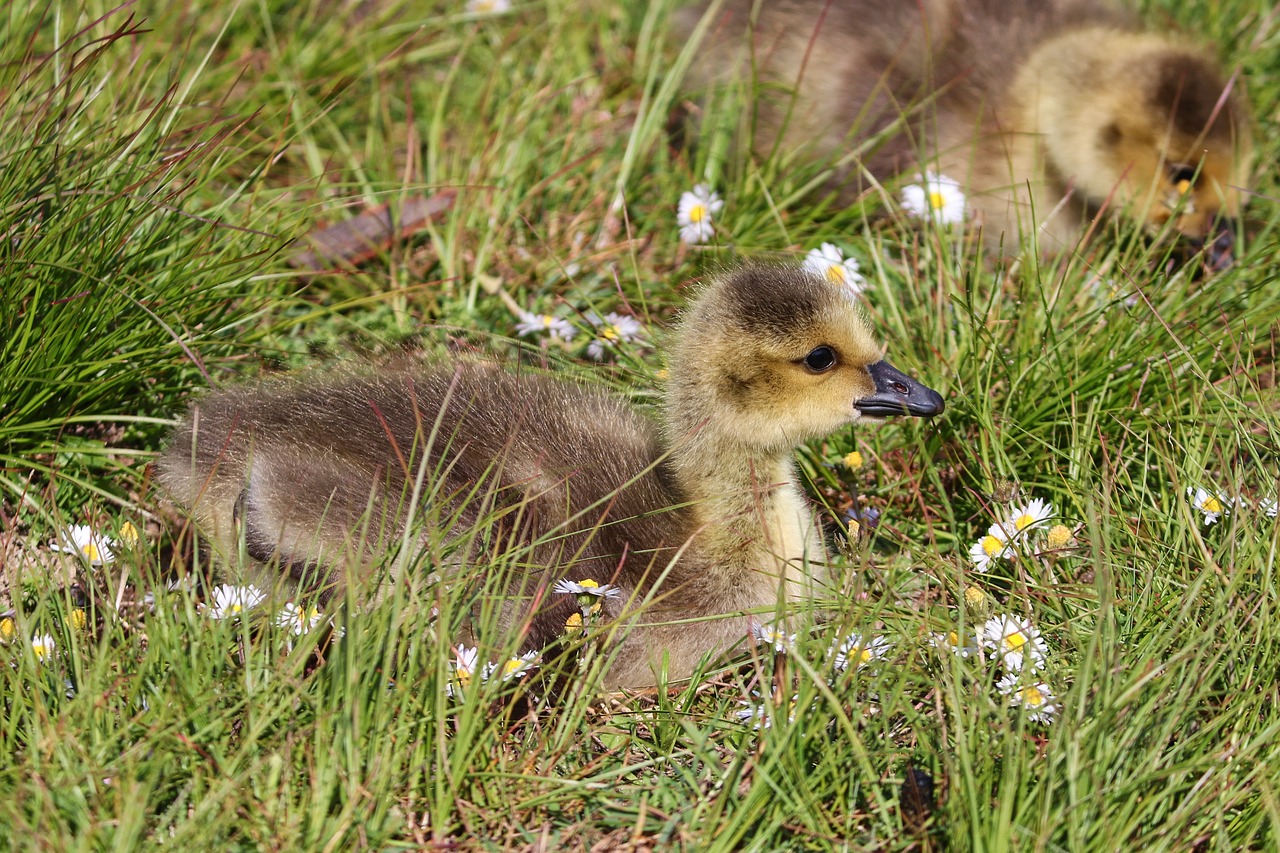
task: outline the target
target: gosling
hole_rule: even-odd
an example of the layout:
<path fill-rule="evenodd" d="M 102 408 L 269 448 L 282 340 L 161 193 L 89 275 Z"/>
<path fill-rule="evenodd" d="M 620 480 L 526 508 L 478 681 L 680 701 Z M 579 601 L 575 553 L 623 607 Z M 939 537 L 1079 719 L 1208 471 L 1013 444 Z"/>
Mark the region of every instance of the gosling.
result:
<path fill-rule="evenodd" d="M 708 22 L 710 37 L 693 77 L 704 84 L 725 76 L 720 69 L 757 69 L 762 81 L 755 146 L 763 153 L 777 146 L 819 157 L 850 150 L 835 178 L 846 203 L 876 182 L 933 171 L 957 180 L 966 192 L 974 222 L 989 250 L 1012 252 L 1029 243 L 1048 255 L 1075 247 L 1102 210 L 1123 210 L 1153 233 L 1168 227 L 1198 246 L 1209 244 L 1212 266 L 1228 266 L 1234 253 L 1230 221 L 1239 217 L 1253 154 L 1248 110 L 1237 79 L 1225 77 L 1213 57 L 1180 37 L 1143 31 L 1131 15 L 1102 0 L 794 0 L 762 3 L 753 21 L 749 0 L 728 0 Z M 679 12 L 676 32 L 692 35 L 706 4 Z"/>
<path fill-rule="evenodd" d="M 651 686 L 660 667 L 670 679 L 687 678 L 705 654 L 729 648 L 743 637 L 743 619 L 709 618 L 811 598 L 830 586 L 823 538 L 798 481 L 791 453 L 798 444 L 845 426 L 899 415 L 932 416 L 944 411 L 943 397 L 888 365 L 859 308 L 844 290 L 800 270 L 748 267 L 713 280 L 689 307 L 675 337 L 661 426 L 613 395 L 538 373 L 512 374 L 486 364 L 457 362 L 385 374 L 342 374 L 315 381 L 275 380 L 214 392 L 194 405 L 158 463 L 160 480 L 229 561 L 239 552 L 312 588 L 337 589 L 348 575 L 364 577 L 410 531 L 414 549 L 444 556 L 432 566 L 503 565 L 506 593 L 498 620 L 503 630 L 524 630 L 524 648 L 544 648 L 562 636 L 574 602 L 548 589 L 561 576 L 614 584 L 622 594 L 604 601 L 604 618 L 613 626 L 608 687 Z"/>

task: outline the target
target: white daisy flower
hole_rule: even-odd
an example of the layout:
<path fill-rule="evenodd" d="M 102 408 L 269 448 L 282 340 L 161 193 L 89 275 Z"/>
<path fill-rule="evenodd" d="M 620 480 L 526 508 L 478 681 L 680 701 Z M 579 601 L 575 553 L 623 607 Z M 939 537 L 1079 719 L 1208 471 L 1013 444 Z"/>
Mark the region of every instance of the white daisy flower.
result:
<path fill-rule="evenodd" d="M 942 225 L 958 223 L 964 220 L 966 211 L 966 200 L 958 182 L 948 177 L 927 170 L 922 183 L 910 185 L 903 189 L 902 198 L 903 208 L 912 216 L 922 219 L 930 219 Z"/>
<path fill-rule="evenodd" d="M 940 650 L 965 658 L 975 655 L 980 655 L 981 650 L 976 635 L 969 633 L 962 638 L 958 630 L 952 630 L 948 632 L 931 633 L 929 639 L 930 644 Z"/>
<path fill-rule="evenodd" d="M 465 691 L 475 677 L 478 658 L 478 649 L 474 647 L 469 648 L 464 645 L 460 644 L 454 648 L 454 660 L 450 662 L 451 670 L 450 679 L 446 686 L 446 694 L 451 697 L 455 695 L 455 685 L 458 692 Z"/>
<path fill-rule="evenodd" d="M 884 659 L 893 646 L 885 637 L 875 637 L 865 642 L 860 634 L 854 632 L 844 639 L 835 650 L 834 666 L 836 670 L 843 671 L 847 669 L 851 662 L 856 664 L 859 670 L 866 667 L 875 661 Z"/>
<path fill-rule="evenodd" d="M 209 617 L 215 619 L 233 618 L 261 603 L 265 598 L 265 593 L 252 584 L 245 586 L 237 586 L 221 584 L 212 591 L 213 605 L 204 605 Z"/>
<path fill-rule="evenodd" d="M 588 356 L 596 360 L 602 360 L 606 347 L 613 348 L 624 342 L 628 343 L 637 339 L 643 333 L 643 325 L 635 318 L 610 312 L 602 318 L 593 313 L 587 314 L 587 319 L 596 329 L 596 337 L 587 347 Z"/>
<path fill-rule="evenodd" d="M 1008 531 L 1000 524 L 992 524 L 987 534 L 972 545 L 969 552 L 969 556 L 979 571 L 985 571 L 992 562 L 996 560 L 1010 558 L 1013 550 L 1008 540 Z"/>
<path fill-rule="evenodd" d="M 80 554 L 93 566 L 111 563 L 115 558 L 115 549 L 119 546 L 116 541 L 103 535 L 95 533 L 89 525 L 74 525 L 61 533 L 61 543 L 50 543 L 49 548 L 55 552 Z"/>
<path fill-rule="evenodd" d="M 1046 521 L 1053 516 L 1053 505 L 1041 499 L 1033 499 L 1023 506 L 1012 508 L 1004 523 L 1004 527 L 1011 537 Z"/>
<path fill-rule="evenodd" d="M 711 218 L 722 209 L 724 201 L 705 184 L 698 184 L 693 189 L 682 194 L 678 203 L 677 222 L 680 228 L 680 239 L 687 244 L 694 245 L 707 242 L 715 234 Z"/>
<path fill-rule="evenodd" d="M 1221 492 L 1215 494 L 1199 487 L 1187 487 L 1187 493 L 1194 508 L 1204 514 L 1204 524 L 1208 525 L 1218 522 L 1223 515 L 1229 514 L 1233 500 Z"/>
<path fill-rule="evenodd" d="M 466 7 L 466 11 L 470 14 L 475 15 L 495 15 L 507 12 L 511 9 L 511 5 L 510 0 L 468 0 Z"/>
<path fill-rule="evenodd" d="M 757 730 L 770 728 L 773 721 L 780 709 L 773 707 L 771 703 L 760 701 L 753 702 L 746 700 L 738 700 L 743 708 L 735 712 L 734 717 L 743 724 L 751 724 L 752 728 Z M 794 695 L 787 704 L 788 723 L 795 721 L 798 696 Z M 759 694 L 753 692 L 752 694 L 759 701 Z"/>
<path fill-rule="evenodd" d="M 483 681 L 487 681 L 496 676 L 500 676 L 503 682 L 518 677 L 522 677 L 537 668 L 540 654 L 536 649 L 520 656 L 511 658 L 500 666 L 495 663 L 487 663 L 481 675 Z"/>
<path fill-rule="evenodd" d="M 1276 499 L 1272 498 L 1264 498 L 1259 501 L 1258 509 L 1273 519 L 1277 516 L 1277 512 L 1278 504 Z"/>
<path fill-rule="evenodd" d="M 31 640 L 31 647 L 36 657 L 41 663 L 50 660 L 56 653 L 57 645 L 52 635 L 46 634 L 34 635 Z"/>
<path fill-rule="evenodd" d="M 535 314 L 528 312 L 520 312 L 519 321 L 516 326 L 517 333 L 522 336 L 533 334 L 547 333 L 554 340 L 570 341 L 576 333 L 576 329 L 565 319 L 545 314 Z"/>
<path fill-rule="evenodd" d="M 979 631 L 979 637 L 983 646 L 994 651 L 995 657 L 1003 663 L 1007 672 L 1019 672 L 1026 668 L 1030 671 L 1036 671 L 1043 666 L 1047 653 L 1047 645 L 1036 628 L 1029 620 L 1009 615 L 997 615 L 986 621 Z"/>
<path fill-rule="evenodd" d="M 576 597 L 585 596 L 596 599 L 615 598 L 621 596 L 621 589 L 615 585 L 607 584 L 602 585 L 592 579 L 585 579 L 575 582 L 565 578 L 557 581 L 552 588 L 553 593 L 572 595 Z"/>
<path fill-rule="evenodd" d="M 859 264 L 855 258 L 845 258 L 840 248 L 830 243 L 823 243 L 820 248 L 811 250 L 806 257 L 802 268 L 823 278 L 830 283 L 845 287 L 853 294 L 861 293 L 866 283 L 865 278 L 859 273 Z"/>
<path fill-rule="evenodd" d="M 1009 698 L 1014 706 L 1023 708 L 1029 720 L 1046 724 L 1052 722 L 1060 706 L 1054 703 L 1054 695 L 1048 685 L 1042 682 L 1037 682 L 1024 685 L 1017 674 L 1011 673 L 1001 678 L 996 685 L 1001 694 Z"/>
<path fill-rule="evenodd" d="M 274 621 L 277 626 L 289 629 L 294 636 L 300 636 L 314 629 L 320 622 L 323 617 L 318 608 L 312 606 L 304 609 L 293 602 L 286 602 L 276 616 Z"/>
<path fill-rule="evenodd" d="M 752 636 L 763 645 L 772 645 L 775 653 L 784 654 L 794 650 L 797 639 L 797 634 L 789 634 L 766 624 L 756 622 L 753 620 L 750 624 L 750 631 Z"/>

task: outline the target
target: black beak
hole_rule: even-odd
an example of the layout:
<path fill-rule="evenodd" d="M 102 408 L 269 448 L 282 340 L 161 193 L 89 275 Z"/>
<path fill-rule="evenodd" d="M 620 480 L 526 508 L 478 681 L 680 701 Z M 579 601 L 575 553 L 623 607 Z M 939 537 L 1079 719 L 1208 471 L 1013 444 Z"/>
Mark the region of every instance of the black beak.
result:
<path fill-rule="evenodd" d="M 875 385 L 875 393 L 856 401 L 853 407 L 863 414 L 876 417 L 903 415 L 930 417 L 942 413 L 945 407 L 943 399 L 937 391 L 927 387 L 896 369 L 886 361 L 882 360 L 866 367 Z"/>
<path fill-rule="evenodd" d="M 1213 272 L 1221 272 L 1230 268 L 1234 262 L 1234 250 L 1235 236 L 1233 224 L 1225 218 L 1217 221 L 1212 240 L 1208 243 L 1205 258 L 1206 265 Z"/>

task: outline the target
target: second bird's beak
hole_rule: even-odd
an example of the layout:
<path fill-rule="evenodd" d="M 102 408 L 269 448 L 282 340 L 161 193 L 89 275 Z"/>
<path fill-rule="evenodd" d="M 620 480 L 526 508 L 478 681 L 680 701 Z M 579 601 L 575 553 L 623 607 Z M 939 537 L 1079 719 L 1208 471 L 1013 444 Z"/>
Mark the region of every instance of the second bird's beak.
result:
<path fill-rule="evenodd" d="M 1216 223 L 1212 239 L 1207 245 L 1206 258 L 1206 264 L 1212 272 L 1220 272 L 1230 268 L 1234 262 L 1234 255 L 1235 233 L 1233 225 L 1230 220 L 1223 218 Z"/>
<path fill-rule="evenodd" d="M 945 407 L 942 396 L 936 391 L 922 384 L 898 370 L 886 361 L 882 360 L 866 367 L 875 385 L 875 393 L 855 401 L 854 406 L 861 414 L 877 417 L 904 415 L 931 417 L 941 413 Z"/>

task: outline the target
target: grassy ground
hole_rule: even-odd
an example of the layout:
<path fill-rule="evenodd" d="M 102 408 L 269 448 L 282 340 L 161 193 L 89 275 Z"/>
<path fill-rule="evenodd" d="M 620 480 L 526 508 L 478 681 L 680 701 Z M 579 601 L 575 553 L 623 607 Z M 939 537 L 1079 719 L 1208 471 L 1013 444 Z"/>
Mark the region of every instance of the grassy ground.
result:
<path fill-rule="evenodd" d="M 1273 568 L 1280 531 L 1262 501 L 1278 497 L 1275 341 L 1279 323 L 1275 118 L 1280 100 L 1280 32 L 1267 2 L 1153 4 L 1146 15 L 1217 42 L 1242 70 L 1259 119 L 1259 173 L 1238 265 L 1210 278 L 1164 263 L 1164 249 L 1116 226 L 1080 254 L 998 275 L 963 228 L 922 228 L 897 212 L 894 187 L 843 210 L 811 191 L 824 166 L 753 161 L 732 133 L 745 107 L 731 96 L 693 109 L 699 143 L 682 143 L 670 131 L 683 61 L 663 47 L 664 5 L 536 1 L 494 17 L 468 14 L 462 4 L 266 0 L 39 4 L 19 1 L 0 12 L 0 538 L 8 616 L 0 620 L 0 839 L 36 849 L 668 849 L 1229 849 L 1280 846 L 1280 624 Z M 799 454 L 814 491 L 836 511 L 880 512 L 845 554 L 847 580 L 823 625 L 793 613 L 788 653 L 750 645 L 733 665 L 708 664 L 705 681 L 642 697 L 600 696 L 585 673 L 555 706 L 533 702 L 534 681 L 451 682 L 450 645 L 469 602 L 420 572 L 373 611 L 333 609 L 342 638 L 323 626 L 299 638 L 270 619 L 284 592 L 243 619 L 211 620 L 205 584 L 167 590 L 174 562 L 198 576 L 146 471 L 172 419 L 199 389 L 285 367 L 459 346 L 554 363 L 650 403 L 660 385 L 659 341 L 689 281 L 741 256 L 803 252 L 829 240 L 862 262 L 869 308 L 896 364 L 945 393 L 943 419 L 839 434 Z M 292 241 L 318 226 L 448 189 L 458 194 L 446 214 L 357 267 L 304 277 L 291 265 Z M 937 647 L 935 633 L 966 635 L 999 613 L 1028 619 L 1043 636 L 1042 721 L 996 683 L 1009 666 Z M 1017 502 L 1050 500 L 1066 540 L 1036 539 L 979 572 L 968 549 Z M 694 250 L 678 242 L 674 205 L 698 181 L 725 197 L 712 245 Z M 587 311 L 628 313 L 645 322 L 644 336 L 595 363 L 585 356 Z M 77 523 L 118 540 L 116 560 L 95 568 L 47 547 Z M 582 327 L 573 346 L 515 340 L 516 309 L 555 314 Z M 892 644 L 841 671 L 826 651 L 851 630 Z M 1189 502 L 1189 486 L 1245 500 L 1213 525 Z M 492 635 L 481 656 L 500 660 L 511 651 Z"/>

